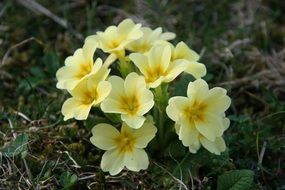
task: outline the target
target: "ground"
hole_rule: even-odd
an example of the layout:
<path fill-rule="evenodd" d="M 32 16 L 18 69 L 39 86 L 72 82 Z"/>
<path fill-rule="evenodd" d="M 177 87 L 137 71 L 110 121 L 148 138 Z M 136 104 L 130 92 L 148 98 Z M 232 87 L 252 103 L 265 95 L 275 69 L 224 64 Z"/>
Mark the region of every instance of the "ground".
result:
<path fill-rule="evenodd" d="M 285 2 L 277 0 L 226 0 L 200 1 L 196 0 L 182 1 L 135 0 L 119 1 L 104 0 L 92 1 L 85 0 L 39 1 L 30 0 L 0 1 L 0 137 L 0 165 L 0 189 L 179 189 L 216 189 L 222 174 L 233 171 L 254 172 L 254 180 L 249 189 L 285 189 L 284 153 L 285 141 L 285 19 Z M 85 37 L 105 28 L 110 25 L 118 23 L 125 18 L 130 18 L 152 28 L 161 27 L 166 31 L 176 32 L 177 36 L 175 42 L 184 41 L 202 56 L 200 61 L 207 66 L 208 74 L 203 78 L 212 86 L 220 86 L 227 89 L 233 103 L 227 113 L 231 121 L 231 125 L 224 135 L 228 150 L 220 156 L 215 156 L 201 149 L 197 154 L 191 154 L 174 140 L 167 149 L 158 154 L 150 150 L 150 165 L 148 169 L 137 173 L 126 171 L 113 177 L 101 171 L 99 165 L 102 152 L 90 143 L 91 128 L 105 119 L 94 110 L 92 115 L 87 121 L 63 120 L 61 106 L 68 94 L 56 88 L 55 71 L 64 64 L 64 59 L 82 46 Z M 175 80 L 172 94 L 183 94 L 190 79 L 182 76 Z M 246 173 L 237 174 L 244 178 Z"/>

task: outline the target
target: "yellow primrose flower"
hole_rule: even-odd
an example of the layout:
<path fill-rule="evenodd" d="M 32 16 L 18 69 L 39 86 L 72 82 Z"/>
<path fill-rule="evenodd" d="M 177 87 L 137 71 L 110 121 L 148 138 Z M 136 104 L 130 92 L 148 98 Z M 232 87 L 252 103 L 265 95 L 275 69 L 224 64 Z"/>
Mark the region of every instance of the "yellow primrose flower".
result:
<path fill-rule="evenodd" d="M 143 124 L 145 120 L 144 114 L 145 114 L 152 108 L 154 104 L 153 95 L 151 91 L 146 88 L 146 84 L 143 76 L 140 76 L 136 73 L 132 72 L 126 77 L 125 81 L 121 78 L 117 76 L 111 76 L 108 80 L 112 85 L 112 89 L 109 96 L 102 102 L 101 107 L 102 110 L 107 113 L 121 113 L 121 119 L 129 126 L 133 128 L 140 128 Z"/>
<path fill-rule="evenodd" d="M 174 39 L 176 35 L 174 33 L 168 32 L 162 33 L 162 28 L 160 27 L 153 30 L 147 27 L 142 27 L 141 29 L 143 33 L 143 36 L 137 40 L 134 41 L 127 45 L 126 49 L 131 50 L 129 51 L 144 53 L 150 50 L 151 48 L 157 41 L 162 40 L 170 40 Z"/>
<path fill-rule="evenodd" d="M 120 132 L 114 127 L 108 124 L 104 124 L 104 123 L 96 125 L 92 130 L 92 135 L 93 135 L 90 139 L 91 143 L 97 147 L 107 151 L 102 155 L 101 166 L 102 170 L 106 172 L 108 171 L 111 175 L 115 175 L 122 171 L 125 167 L 132 171 L 138 171 L 142 169 L 147 169 L 149 162 L 148 157 L 144 149 L 147 145 L 154 137 L 157 131 L 157 130 L 153 123 L 146 120 L 142 127 L 138 129 L 131 128 L 124 123 L 123 124 Z"/>
<path fill-rule="evenodd" d="M 226 90 L 222 88 L 218 87 L 213 88 L 209 90 L 208 84 L 202 79 L 198 79 L 195 81 L 189 83 L 187 91 L 187 97 L 177 96 L 169 99 L 169 104 L 166 109 L 167 115 L 174 121 L 181 126 L 178 134 L 184 145 L 187 146 L 192 144 L 195 137 L 199 133 L 209 140 L 213 142 L 215 141 L 216 137 L 221 137 L 224 131 L 224 116 L 222 116 L 229 106 L 231 102 L 230 98 L 226 94 Z"/>
<path fill-rule="evenodd" d="M 100 103 L 107 97 L 111 90 L 111 85 L 108 81 L 104 81 L 108 75 L 110 71 L 106 67 L 102 67 L 98 72 L 81 81 L 73 90 L 69 91 L 69 92 L 72 96 L 71 98 L 67 99 L 64 103 L 62 107 L 62 113 L 64 116 L 64 120 L 67 120 L 71 118 L 74 118 L 78 120 L 83 120 L 87 119 L 89 113 L 92 106 L 98 105 Z M 99 57 L 97 60 L 100 59 Z"/>
<path fill-rule="evenodd" d="M 172 49 L 172 53 L 171 60 L 173 61 L 183 59 L 187 61 L 188 62 L 188 66 L 186 70 L 184 71 L 190 74 L 196 78 L 200 78 L 206 75 L 206 68 L 204 64 L 198 62 L 199 58 L 199 55 L 194 51 L 189 48 L 184 42 L 181 42 L 177 44 L 175 48 L 173 46 Z"/>
<path fill-rule="evenodd" d="M 226 150 L 226 146 L 223 138 L 221 137 L 215 137 L 217 138 L 213 141 L 211 141 L 204 137 L 196 128 L 192 126 L 191 133 L 192 131 L 191 138 L 190 140 L 189 137 L 190 134 L 182 134 L 186 132 L 182 130 L 181 129 L 181 125 L 177 123 L 175 125 L 176 132 L 179 136 L 179 138 L 182 142 L 183 145 L 189 148 L 189 151 L 192 153 L 196 153 L 197 151 L 201 146 L 201 145 L 210 152 L 215 154 L 220 155 L 220 153 L 225 151 Z M 229 126 L 230 123 L 228 118 L 225 118 L 223 115 L 223 126 L 225 131 Z"/>
<path fill-rule="evenodd" d="M 138 68 L 140 71 L 144 76 L 148 87 L 152 88 L 156 88 L 158 86 L 163 82 L 169 82 L 173 80 L 182 72 L 187 68 L 187 64 L 185 61 L 181 60 L 177 60 L 173 62 L 171 62 L 171 48 L 170 46 L 165 44 L 166 45 L 156 45 L 153 47 L 151 49 L 147 54 L 137 53 L 133 53 L 129 56 L 130 58 Z"/>
<path fill-rule="evenodd" d="M 116 56 L 124 56 L 124 50 L 126 46 L 127 45 L 133 41 L 139 39 L 143 34 L 141 30 L 140 31 L 141 25 L 142 24 L 136 24 L 130 19 L 125 19 L 117 26 L 110 26 L 103 32 L 97 32 L 96 35 L 93 35 L 86 38 L 86 42 L 95 43 L 99 43 L 100 48 L 105 52 L 108 53 L 113 53 L 118 55 Z"/>
<path fill-rule="evenodd" d="M 97 47 L 97 44 L 91 43 L 90 44 L 89 42 L 84 44 L 83 48 L 81 48 L 75 51 L 75 53 L 71 56 L 67 57 L 65 61 L 65 66 L 64 66 L 57 71 L 56 76 L 58 81 L 56 86 L 58 87 L 56 88 L 63 89 L 72 90 L 79 82 L 83 80 L 91 74 L 96 73 L 100 68 L 102 64 L 100 61 L 98 61 L 94 63 L 93 60 L 93 56 L 95 51 Z"/>

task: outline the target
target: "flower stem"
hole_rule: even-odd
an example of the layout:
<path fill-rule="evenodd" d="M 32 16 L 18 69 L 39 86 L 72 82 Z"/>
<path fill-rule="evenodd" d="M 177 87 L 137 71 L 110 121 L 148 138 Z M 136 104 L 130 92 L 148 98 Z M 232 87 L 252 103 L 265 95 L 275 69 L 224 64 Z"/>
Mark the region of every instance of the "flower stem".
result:
<path fill-rule="evenodd" d="M 126 78 L 127 75 L 133 71 L 133 68 L 128 57 L 120 57 L 119 60 L 120 64 L 119 62 L 119 70 L 123 78 Z"/>
<path fill-rule="evenodd" d="M 155 108 L 155 115 L 154 115 L 157 122 L 158 132 L 158 141 L 160 149 L 163 150 L 165 147 L 167 143 L 166 133 L 165 126 L 164 126 L 166 118 L 166 114 L 165 110 L 167 105 L 168 98 L 168 94 L 167 90 L 168 86 L 166 85 L 161 85 L 157 87 L 154 92 L 156 105 Z"/>

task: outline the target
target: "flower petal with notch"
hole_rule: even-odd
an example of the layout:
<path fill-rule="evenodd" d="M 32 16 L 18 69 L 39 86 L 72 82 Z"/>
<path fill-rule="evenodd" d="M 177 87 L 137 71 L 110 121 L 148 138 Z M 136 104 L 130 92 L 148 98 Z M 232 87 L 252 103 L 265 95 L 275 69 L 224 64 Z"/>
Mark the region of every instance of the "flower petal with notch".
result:
<path fill-rule="evenodd" d="M 183 42 L 179 42 L 176 46 L 177 47 L 172 47 L 172 54 L 171 59 L 172 61 L 179 60 L 183 60 L 187 62 L 188 62 L 188 66 L 186 70 L 185 71 L 193 76 L 197 79 L 202 77 L 206 75 L 206 68 L 204 64 L 198 62 L 199 58 L 199 56 L 196 52 L 191 49 Z"/>
<path fill-rule="evenodd" d="M 104 81 L 108 75 L 110 71 L 106 67 L 102 67 L 98 72 L 81 81 L 74 89 L 69 91 L 69 92 L 72 96 L 71 98 L 67 99 L 64 103 L 62 107 L 62 113 L 64 116 L 64 120 L 67 120 L 71 118 L 74 118 L 78 120 L 84 120 L 88 117 L 91 107 L 97 105 L 103 101 L 109 94 L 111 90 L 111 85 L 108 81 Z"/>
<path fill-rule="evenodd" d="M 57 71 L 56 76 L 58 81 L 56 86 L 60 89 L 64 89 L 71 90 L 79 83 L 83 80 L 90 75 L 95 73 L 101 68 L 102 64 L 102 63 L 101 59 L 97 59 L 95 63 L 93 61 L 93 56 L 96 49 L 98 45 L 97 44 L 89 43 L 89 42 L 84 44 L 83 48 L 77 49 L 72 56 L 67 57 L 65 61 L 65 66 L 62 67 Z"/>
<path fill-rule="evenodd" d="M 188 67 L 186 62 L 180 62 L 180 60 L 174 61 L 176 62 L 171 62 L 171 48 L 169 45 L 165 44 L 160 44 L 152 47 L 150 51 L 146 54 L 138 53 L 133 53 L 129 56 L 130 58 L 138 68 L 140 71 L 144 76 L 148 87 L 151 88 L 155 88 L 159 86 L 162 82 L 169 82 L 173 80 Z"/>
<path fill-rule="evenodd" d="M 145 120 L 144 114 L 145 114 L 152 108 L 154 104 L 153 95 L 151 91 L 146 88 L 146 84 L 143 76 L 139 76 L 138 74 L 133 72 L 128 75 L 125 80 L 117 76 L 111 76 L 108 80 L 112 85 L 112 89 L 109 96 L 103 101 L 101 105 L 101 109 L 106 113 L 121 113 L 121 119 L 128 124 L 131 128 L 140 128 Z"/>
<path fill-rule="evenodd" d="M 195 81 L 189 83 L 187 91 L 187 97 L 177 96 L 169 99 L 169 104 L 166 109 L 167 115 L 174 121 L 181 126 L 179 133 L 179 138 L 183 143 L 186 147 L 187 146 L 192 143 L 191 140 L 194 134 L 196 135 L 201 134 L 210 141 L 214 142 L 217 137 L 221 137 L 225 129 L 224 125 L 228 125 L 228 120 L 224 120 L 224 113 L 229 107 L 231 102 L 230 98 L 226 94 L 226 90 L 218 87 L 213 88 L 209 90 L 208 84 L 202 79 L 198 79 Z M 199 132 L 194 133 L 195 129 Z"/>
<path fill-rule="evenodd" d="M 148 27 L 142 27 L 141 29 L 143 33 L 143 36 L 137 40 L 134 41 L 127 45 L 127 49 L 133 52 L 145 53 L 149 51 L 154 44 L 158 41 L 163 40 L 170 40 L 174 39 L 176 35 L 174 33 L 168 32 L 162 33 L 162 28 L 160 27 L 153 30 Z"/>
<path fill-rule="evenodd" d="M 103 171 L 108 172 L 112 175 L 116 175 L 122 171 L 124 167 L 132 171 L 137 171 L 148 168 L 149 162 L 148 157 L 143 148 L 145 148 L 149 142 L 153 139 L 157 131 L 156 127 L 150 122 L 147 119 L 144 124 L 139 129 L 135 129 L 131 128 L 125 123 L 122 124 L 121 132 L 112 126 L 104 123 L 96 125 L 92 130 L 92 136 L 90 140 L 92 144 L 101 149 L 106 150 L 102 157 L 101 164 L 100 164 Z"/>
<path fill-rule="evenodd" d="M 97 32 L 96 35 L 92 35 L 86 38 L 85 42 L 95 43 L 99 43 L 99 48 L 101 48 L 104 52 L 112 54 L 112 53 L 117 55 L 119 57 L 124 55 L 125 48 L 129 43 L 142 37 L 143 33 L 140 29 L 141 29 L 141 24 L 136 24 L 130 19 L 125 19 L 117 26 L 110 26 L 103 32 Z"/>

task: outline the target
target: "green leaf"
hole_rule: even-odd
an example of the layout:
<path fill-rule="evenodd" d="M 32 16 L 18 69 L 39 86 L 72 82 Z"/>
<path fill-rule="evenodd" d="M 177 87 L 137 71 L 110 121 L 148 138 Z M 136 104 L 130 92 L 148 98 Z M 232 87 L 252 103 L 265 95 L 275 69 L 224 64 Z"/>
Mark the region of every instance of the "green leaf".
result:
<path fill-rule="evenodd" d="M 228 172 L 219 176 L 218 179 L 217 186 L 217 190 L 246 190 L 250 188 L 252 184 L 254 175 L 254 172 L 250 170 L 235 170 Z"/>
<path fill-rule="evenodd" d="M 6 147 L 2 149 L 2 154 L 7 157 L 12 157 L 21 154 L 22 158 L 24 158 L 25 157 L 27 153 L 27 149 L 28 135 L 26 134 L 22 134 L 18 136 L 17 137 L 13 143 L 9 146 Z"/>
<path fill-rule="evenodd" d="M 51 52 L 47 52 L 43 57 L 43 60 L 42 60 L 44 64 L 46 67 L 47 71 L 51 76 L 55 74 L 57 70 L 60 66 L 60 62 L 59 58 L 55 52 L 49 51 Z"/>
<path fill-rule="evenodd" d="M 240 123 L 244 123 L 250 120 L 251 119 L 250 116 L 246 115 L 238 115 L 240 116 L 234 115 L 229 115 L 228 118 L 232 121 L 239 122 Z"/>
<path fill-rule="evenodd" d="M 170 95 L 175 96 L 186 96 L 188 86 L 189 82 L 194 81 L 195 79 L 192 75 L 185 73 L 183 73 L 173 84 L 172 94 Z"/>
<path fill-rule="evenodd" d="M 77 175 L 75 174 L 73 174 L 68 171 L 67 171 L 63 173 L 62 173 L 60 177 L 60 183 L 63 188 L 63 189 L 67 190 L 72 188 L 72 187 L 78 179 Z"/>

